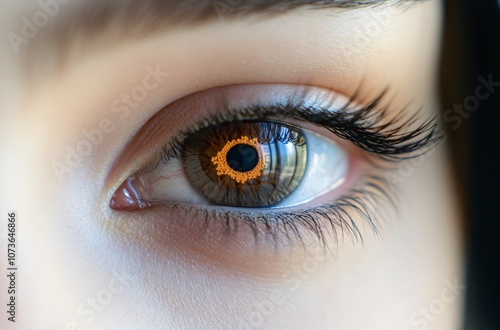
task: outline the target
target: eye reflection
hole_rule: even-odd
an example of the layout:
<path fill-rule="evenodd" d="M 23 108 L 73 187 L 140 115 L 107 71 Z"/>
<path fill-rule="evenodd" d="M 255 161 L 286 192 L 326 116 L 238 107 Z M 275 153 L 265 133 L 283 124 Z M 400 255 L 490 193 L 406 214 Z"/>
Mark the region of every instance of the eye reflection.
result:
<path fill-rule="evenodd" d="M 189 136 L 184 142 L 182 150 L 183 167 L 187 178 L 193 187 L 212 203 L 218 205 L 240 207 L 268 207 L 278 204 L 291 194 L 300 183 L 304 175 L 307 164 L 307 146 L 306 139 L 299 128 L 279 122 L 265 120 L 230 123 L 207 127 Z"/>
<path fill-rule="evenodd" d="M 259 163 L 260 158 L 257 150 L 254 146 L 246 144 L 237 144 L 228 151 L 226 155 L 226 160 L 229 166 L 234 170 L 242 172 L 247 172 L 252 170 L 256 168 Z"/>

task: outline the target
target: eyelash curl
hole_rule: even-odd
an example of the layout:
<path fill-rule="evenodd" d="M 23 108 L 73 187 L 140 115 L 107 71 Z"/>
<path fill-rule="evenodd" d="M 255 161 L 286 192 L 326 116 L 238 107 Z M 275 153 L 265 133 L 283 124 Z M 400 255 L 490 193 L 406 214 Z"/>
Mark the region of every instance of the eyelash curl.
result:
<path fill-rule="evenodd" d="M 329 105 L 307 104 L 305 97 L 309 94 L 307 90 L 285 103 L 273 105 L 254 105 L 241 109 L 225 109 L 196 123 L 181 132 L 164 147 L 158 158 L 145 168 L 142 173 L 153 170 L 161 162 L 167 163 L 171 159 L 180 157 L 185 137 L 203 128 L 223 123 L 244 120 L 274 119 L 281 120 L 291 119 L 309 122 L 326 129 L 340 138 L 347 140 L 382 161 L 383 165 L 368 156 L 366 160 L 381 173 L 389 168 L 388 164 L 420 156 L 435 147 L 443 138 L 443 131 L 437 117 L 428 119 L 418 126 L 420 111 L 410 116 L 405 115 L 408 106 L 402 109 L 395 115 L 389 116 L 390 104 L 383 106 L 382 102 L 387 94 L 387 89 L 372 101 L 361 107 L 356 106 L 359 94 L 355 93 L 343 107 L 335 111 Z M 247 224 L 251 229 L 257 242 L 262 235 L 277 243 L 277 238 L 282 236 L 299 239 L 302 243 L 303 228 L 314 234 L 318 239 L 322 246 L 327 247 L 328 232 L 336 242 L 347 235 L 352 241 L 363 241 L 362 233 L 354 218 L 361 218 L 373 232 L 375 236 L 379 236 L 380 214 L 388 215 L 384 202 L 388 202 L 396 210 L 396 187 L 392 186 L 383 175 L 364 175 L 356 181 L 346 194 L 331 202 L 308 209 L 290 210 L 275 208 L 262 209 L 265 212 L 246 211 L 236 208 L 217 209 L 183 204 L 161 203 L 154 204 L 186 213 L 186 218 L 197 219 L 204 218 L 206 228 L 214 221 L 218 221 L 226 233 L 235 233 L 242 224 Z"/>

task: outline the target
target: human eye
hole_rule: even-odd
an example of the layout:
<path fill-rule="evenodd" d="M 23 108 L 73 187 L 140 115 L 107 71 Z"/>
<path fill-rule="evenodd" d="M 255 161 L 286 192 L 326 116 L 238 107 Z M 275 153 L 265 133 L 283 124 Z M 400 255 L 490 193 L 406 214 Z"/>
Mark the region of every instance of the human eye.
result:
<path fill-rule="evenodd" d="M 232 230 L 247 224 L 256 237 L 271 233 L 275 238 L 278 231 L 289 237 L 291 232 L 299 237 L 307 230 L 323 241 L 330 234 L 345 233 L 357 239 L 362 239 L 359 227 L 367 225 L 377 233 L 383 206 L 387 201 L 393 202 L 392 188 L 384 176 L 384 172 L 395 163 L 406 158 L 416 157 L 433 147 L 440 139 L 441 135 L 438 123 L 433 119 L 418 121 L 416 116 L 407 117 L 401 112 L 388 112 L 390 104 L 384 103 L 385 93 L 363 105 L 357 101 L 358 94 L 349 97 L 320 87 L 285 85 L 243 85 L 215 88 L 189 95 L 163 108 L 140 129 L 128 146 L 134 150 L 143 150 L 140 159 L 131 170 L 125 172 L 110 201 L 111 208 L 118 211 L 139 212 L 150 209 L 165 214 L 177 210 L 174 214 L 207 224 L 216 223 L 221 228 Z M 184 117 L 179 127 L 172 126 L 173 118 Z"/>

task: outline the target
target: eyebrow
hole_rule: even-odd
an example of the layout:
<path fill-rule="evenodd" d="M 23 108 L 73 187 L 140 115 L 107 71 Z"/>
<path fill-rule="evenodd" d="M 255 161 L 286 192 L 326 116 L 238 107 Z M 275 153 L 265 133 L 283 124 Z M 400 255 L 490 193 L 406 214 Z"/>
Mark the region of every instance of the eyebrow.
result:
<path fill-rule="evenodd" d="M 33 17 L 38 12 L 44 11 L 48 19 L 47 25 L 39 28 L 40 32 L 25 45 L 19 44 L 18 52 L 24 52 L 26 67 L 31 67 L 46 64 L 39 62 L 50 58 L 61 64 L 70 45 L 80 42 L 80 49 L 88 51 L 87 45 L 93 46 L 98 45 L 104 33 L 112 30 L 115 34 L 111 36 L 114 43 L 132 38 L 143 38 L 158 32 L 182 26 L 197 26 L 216 20 L 227 22 L 254 16 L 270 17 L 283 14 L 302 7 L 312 9 L 324 9 L 328 8 L 353 9 L 377 6 L 396 6 L 406 4 L 412 4 L 429 0 L 267 0 L 86 0 L 82 1 L 62 0 L 45 1 L 53 5 L 42 7 L 38 1 L 38 8 L 31 8 L 33 13 L 24 17 Z M 52 9 L 52 15 L 46 8 Z"/>

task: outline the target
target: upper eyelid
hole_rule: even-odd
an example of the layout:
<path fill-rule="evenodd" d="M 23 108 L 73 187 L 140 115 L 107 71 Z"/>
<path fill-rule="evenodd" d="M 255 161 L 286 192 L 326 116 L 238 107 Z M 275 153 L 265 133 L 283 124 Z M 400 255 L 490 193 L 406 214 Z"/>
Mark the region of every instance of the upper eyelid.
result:
<path fill-rule="evenodd" d="M 177 145 L 177 150 L 181 144 L 184 135 L 197 130 L 210 124 L 209 118 L 215 113 L 227 121 L 237 119 L 237 114 L 229 115 L 234 110 L 243 110 L 238 105 L 251 104 L 255 101 L 264 102 L 270 96 L 272 101 L 276 98 L 285 104 L 287 99 L 292 104 L 300 103 L 309 97 L 316 101 L 321 98 L 322 102 L 312 102 L 323 104 L 326 110 L 331 103 L 335 109 L 345 108 L 351 110 L 366 108 L 377 109 L 374 105 L 381 102 L 382 97 L 367 96 L 365 92 L 370 93 L 368 88 L 361 94 L 361 88 L 350 97 L 331 89 L 309 85 L 279 84 L 251 84 L 219 87 L 198 92 L 183 97 L 161 109 L 142 126 L 115 161 L 107 180 L 110 190 L 118 183 L 133 175 L 137 175 L 155 168 L 162 159 L 162 147 L 166 150 L 166 154 L 175 155 L 176 149 L 171 147 Z M 434 123 L 428 127 L 432 129 L 426 133 L 427 139 L 421 139 L 420 145 L 416 144 L 422 152 L 437 144 L 440 134 L 437 123 L 430 121 Z M 391 118 L 399 118 L 397 123 L 404 124 L 405 111 L 409 110 L 407 116 L 411 116 L 412 109 L 399 109 L 398 113 L 394 114 L 395 106 L 391 106 L 391 110 L 379 112 L 386 122 Z M 176 128 L 165 124 L 171 123 L 170 114 L 171 112 L 182 114 Z M 290 121 L 293 117 L 277 116 L 275 107 L 269 118 L 284 121 Z M 385 160 L 395 160 L 413 157 L 418 153 L 408 154 L 407 152 Z M 196 118 L 201 118 L 196 125 L 191 125 L 194 114 Z M 193 108 L 192 112 L 179 110 L 187 106 Z M 384 158 L 383 154 L 379 152 L 379 158 Z M 402 130 L 409 129 L 403 125 Z M 229 100 L 237 100 L 236 104 Z M 115 164 L 121 164 L 118 168 Z"/>
<path fill-rule="evenodd" d="M 264 118 L 288 119 L 306 120 L 314 124 L 325 127 L 338 137 L 348 140 L 364 150 L 375 154 L 380 158 L 391 161 L 415 157 L 417 151 L 423 153 L 441 141 L 443 134 L 437 118 L 430 118 L 414 128 L 409 128 L 418 120 L 418 112 L 406 117 L 402 108 L 398 114 L 388 117 L 388 106 L 383 107 L 379 106 L 386 94 L 387 90 L 366 105 L 362 106 L 355 105 L 358 94 L 353 95 L 343 107 L 337 111 L 332 111 L 326 107 L 302 107 L 307 91 L 294 98 L 289 104 L 269 106 L 255 106 L 244 109 L 226 109 L 207 118 L 202 119 L 188 128 L 180 131 L 176 138 L 172 139 L 169 144 L 163 147 L 162 154 L 155 162 L 162 160 L 167 162 L 170 157 L 177 157 L 184 138 L 200 129 L 208 126 L 212 123 L 219 123 L 223 121 L 236 121 L 240 119 L 251 119 L 257 116 Z M 154 164 L 150 164 L 148 168 L 154 168 Z"/>

